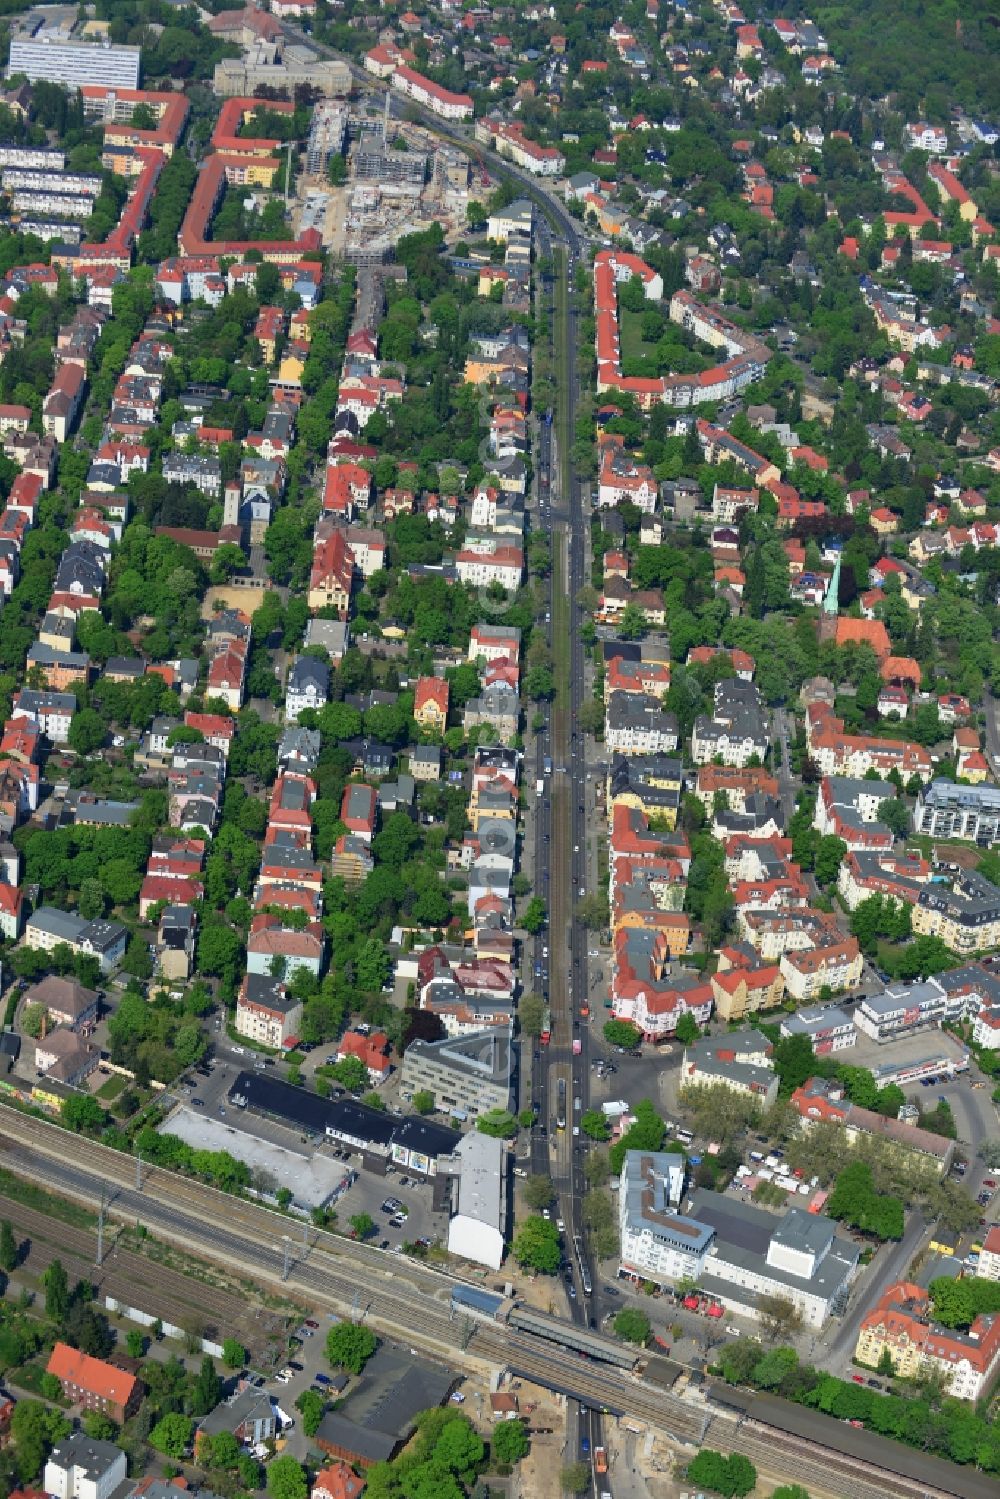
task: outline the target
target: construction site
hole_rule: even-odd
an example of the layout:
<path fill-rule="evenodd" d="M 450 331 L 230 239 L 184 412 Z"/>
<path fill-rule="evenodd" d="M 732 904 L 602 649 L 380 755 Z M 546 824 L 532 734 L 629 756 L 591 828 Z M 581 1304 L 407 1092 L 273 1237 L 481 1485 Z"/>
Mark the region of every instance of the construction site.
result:
<path fill-rule="evenodd" d="M 384 109 L 362 102 L 350 110 L 332 101 L 317 108 L 306 149 L 305 169 L 298 177 L 292 224 L 297 235 L 314 228 L 321 234 L 324 248 L 357 265 L 375 265 L 389 261 L 398 238 L 439 223 L 449 240 L 464 232 L 473 166 L 467 156 L 416 124 L 390 119 L 388 96 Z M 345 159 L 346 173 L 343 183 L 331 181 L 330 162 L 337 157 Z"/>

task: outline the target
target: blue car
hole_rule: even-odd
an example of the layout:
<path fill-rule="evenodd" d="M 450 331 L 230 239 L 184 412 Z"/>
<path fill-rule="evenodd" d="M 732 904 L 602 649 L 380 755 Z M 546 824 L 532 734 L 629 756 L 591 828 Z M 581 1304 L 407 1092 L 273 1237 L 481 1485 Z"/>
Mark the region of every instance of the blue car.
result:
<path fill-rule="evenodd" d="M 581 1450 L 586 1456 L 590 1451 L 590 1444 L 589 1437 L 584 1434 L 581 1438 Z"/>

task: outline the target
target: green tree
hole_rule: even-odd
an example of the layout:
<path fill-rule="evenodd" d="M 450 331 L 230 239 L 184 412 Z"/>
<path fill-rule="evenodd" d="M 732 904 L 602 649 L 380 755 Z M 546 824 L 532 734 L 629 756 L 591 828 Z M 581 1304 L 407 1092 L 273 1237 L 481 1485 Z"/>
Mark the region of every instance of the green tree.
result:
<path fill-rule="evenodd" d="M 91 1410 L 84 1413 L 81 1422 L 82 1427 L 87 1436 L 96 1441 L 113 1441 L 117 1436 L 118 1428 L 115 1422 L 108 1416 L 98 1410 Z"/>
<path fill-rule="evenodd" d="M 610 1132 L 608 1121 L 603 1112 L 597 1109 L 583 1111 L 580 1121 L 580 1127 L 583 1133 L 593 1140 L 605 1141 L 609 1138 Z"/>
<path fill-rule="evenodd" d="M 976 1297 L 973 1281 L 964 1279 L 956 1280 L 947 1277 L 938 1277 L 930 1283 L 928 1288 L 933 1304 L 936 1321 L 950 1328 L 968 1328 L 977 1313 Z"/>
<path fill-rule="evenodd" d="M 522 1033 L 536 1039 L 541 1034 L 545 1010 L 544 1000 L 538 994 L 526 994 L 520 1001 L 517 1012 Z"/>
<path fill-rule="evenodd" d="M 237 1340 L 230 1337 L 224 1339 L 222 1345 L 222 1361 L 225 1367 L 232 1369 L 242 1369 L 246 1362 L 246 1348 Z"/>
<path fill-rule="evenodd" d="M 641 1038 L 641 1031 L 632 1022 L 613 1019 L 606 1022 L 603 1027 L 603 1035 L 605 1040 L 609 1045 L 622 1047 L 628 1050 L 634 1050 L 638 1045 Z"/>
<path fill-rule="evenodd" d="M 199 1372 L 194 1382 L 191 1393 L 191 1408 L 194 1416 L 205 1416 L 218 1405 L 222 1397 L 222 1379 L 218 1376 L 212 1358 L 206 1355 L 202 1360 Z"/>
<path fill-rule="evenodd" d="M 373 1218 L 365 1211 L 352 1216 L 349 1221 L 355 1237 L 360 1240 L 370 1237 L 376 1226 Z"/>
<path fill-rule="evenodd" d="M 99 1102 L 91 1094 L 73 1095 L 64 1100 L 61 1106 L 61 1117 L 66 1126 L 77 1133 L 101 1128 L 105 1120 L 104 1112 Z"/>
<path fill-rule="evenodd" d="M 193 1423 L 191 1417 L 178 1413 L 170 1413 L 163 1416 L 150 1432 L 148 1440 L 153 1447 L 164 1455 L 176 1459 L 183 1459 L 187 1454 L 190 1446 L 193 1428 Z"/>
<path fill-rule="evenodd" d="M 517 1121 L 513 1114 L 506 1110 L 496 1108 L 485 1111 L 477 1117 L 477 1129 L 482 1133 L 497 1138 L 511 1138 L 517 1133 Z"/>
<path fill-rule="evenodd" d="M 145 1352 L 145 1337 L 139 1329 L 130 1329 L 126 1335 L 126 1350 L 128 1357 L 138 1360 L 142 1358 Z"/>
<path fill-rule="evenodd" d="M 355 1374 L 360 1373 L 377 1348 L 377 1337 L 366 1327 L 346 1320 L 337 1324 L 328 1331 L 326 1342 L 326 1352 L 329 1362 L 336 1367 L 342 1367 Z"/>
<path fill-rule="evenodd" d="M 533 935 L 541 931 L 547 921 L 547 910 L 546 903 L 539 897 L 533 897 L 521 917 L 520 924 L 524 930 Z"/>
<path fill-rule="evenodd" d="M 42 1281 L 45 1294 L 45 1307 L 46 1315 L 56 1322 L 62 1322 L 68 1310 L 70 1301 L 68 1277 L 60 1259 L 54 1258 L 43 1274 Z"/>
<path fill-rule="evenodd" d="M 825 835 L 816 842 L 814 871 L 817 882 L 823 886 L 828 886 L 836 880 L 842 863 L 847 851 L 847 846 L 844 840 L 832 835 Z"/>
<path fill-rule="evenodd" d="M 267 1492 L 274 1499 L 306 1499 L 308 1492 L 308 1483 L 305 1469 L 288 1453 L 272 1459 L 267 1468 Z"/>
<path fill-rule="evenodd" d="M 80 755 L 88 756 L 96 751 L 104 744 L 107 730 L 104 720 L 94 708 L 80 708 L 72 717 L 68 733 L 69 746 Z"/>
<path fill-rule="evenodd" d="M 689 1011 L 685 1011 L 679 1018 L 676 1025 L 674 1034 L 677 1041 L 685 1045 L 689 1045 L 700 1037 L 700 1030 L 693 1016 Z"/>
<path fill-rule="evenodd" d="M 702 1449 L 687 1466 L 687 1477 L 690 1482 L 711 1490 L 729 1499 L 741 1499 L 752 1492 L 756 1485 L 757 1477 L 756 1470 L 750 1460 L 740 1453 L 734 1453 L 727 1457 L 710 1449 Z"/>
<path fill-rule="evenodd" d="M 38 1400 L 26 1399 L 16 1402 L 11 1421 L 11 1430 L 17 1454 L 17 1473 L 22 1483 L 35 1484 L 40 1477 L 44 1463 L 55 1443 L 70 1431 L 70 1422 L 57 1410 L 51 1409 Z"/>
<path fill-rule="evenodd" d="M 559 1233 L 555 1224 L 534 1214 L 525 1221 L 513 1242 L 514 1257 L 522 1267 L 533 1269 L 545 1274 L 555 1274 L 558 1270 L 562 1257 Z"/>
<path fill-rule="evenodd" d="M 878 806 L 878 820 L 886 826 L 899 838 L 905 838 L 909 831 L 910 822 L 909 813 L 905 803 L 899 797 L 884 799 Z"/>
<path fill-rule="evenodd" d="M 527 1455 L 530 1445 L 525 1425 L 522 1420 L 503 1420 L 494 1425 L 490 1443 L 492 1457 L 496 1462 L 507 1465 L 514 1465 Z"/>
<path fill-rule="evenodd" d="M 555 1199 L 555 1188 L 550 1177 L 543 1175 L 530 1175 L 524 1183 L 524 1199 L 528 1207 L 536 1211 L 540 1211 L 551 1206 Z"/>
<path fill-rule="evenodd" d="M 308 1388 L 298 1396 L 295 1403 L 303 1418 L 303 1430 L 308 1437 L 315 1435 L 326 1409 L 326 1400 L 316 1391 Z"/>
<path fill-rule="evenodd" d="M 432 1091 L 426 1090 L 419 1090 L 412 1096 L 412 1103 L 415 1110 L 418 1114 L 425 1115 L 432 1113 L 435 1107 L 435 1097 Z"/>
<path fill-rule="evenodd" d="M 223 1431 L 198 1443 L 199 1455 L 206 1467 L 227 1471 L 236 1467 L 240 1457 L 240 1446 L 233 1432 Z"/>
<path fill-rule="evenodd" d="M 607 927 L 610 915 L 607 897 L 600 890 L 593 890 L 581 897 L 574 906 L 574 914 L 588 930 L 596 931 Z"/>
<path fill-rule="evenodd" d="M 617 1335 L 626 1341 L 645 1346 L 649 1339 L 651 1328 L 650 1320 L 646 1313 L 638 1309 L 626 1308 L 617 1314 L 614 1320 L 614 1329 Z"/>
<path fill-rule="evenodd" d="M 590 1465 L 582 1461 L 577 1461 L 564 1467 L 561 1472 L 560 1477 L 561 1488 L 564 1492 L 577 1495 L 583 1495 L 590 1489 L 592 1480 Z"/>
<path fill-rule="evenodd" d="M 4 1220 L 0 1228 L 0 1268 L 4 1273 L 9 1274 L 16 1268 L 18 1260 L 18 1244 L 9 1220 Z"/>
<path fill-rule="evenodd" d="M 361 1059 L 352 1055 L 347 1055 L 334 1064 L 332 1069 L 335 1079 L 351 1092 L 356 1092 L 363 1088 L 368 1081 L 368 1074 L 367 1069 Z"/>
<path fill-rule="evenodd" d="M 758 1297 L 758 1309 L 763 1335 L 770 1341 L 775 1341 L 779 1338 L 788 1338 L 801 1327 L 802 1319 L 800 1311 L 789 1298 L 776 1295 L 763 1295 Z"/>
<path fill-rule="evenodd" d="M 485 1451 L 482 1439 L 465 1417 L 453 1416 L 442 1424 L 442 1428 L 433 1449 L 433 1460 L 466 1481 L 471 1481 L 483 1460 Z"/>

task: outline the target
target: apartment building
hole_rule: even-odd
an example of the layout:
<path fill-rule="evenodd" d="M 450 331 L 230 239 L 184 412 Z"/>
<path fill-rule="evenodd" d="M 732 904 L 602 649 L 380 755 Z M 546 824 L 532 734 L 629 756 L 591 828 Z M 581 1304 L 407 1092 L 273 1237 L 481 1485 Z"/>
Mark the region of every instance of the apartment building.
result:
<path fill-rule="evenodd" d="M 863 959 L 856 938 L 828 941 L 807 949 L 783 953 L 780 959 L 780 966 L 788 994 L 798 1002 L 818 1000 L 824 988 L 834 993 L 851 988 L 859 981 L 863 970 Z"/>
<path fill-rule="evenodd" d="M 911 1282 L 899 1282 L 890 1287 L 861 1322 L 855 1353 L 858 1362 L 874 1369 L 886 1353 L 892 1360 L 896 1376 L 913 1379 L 932 1373 L 942 1375 L 946 1392 L 955 1398 L 974 1402 L 990 1385 L 1000 1367 L 1000 1314 L 978 1315 L 966 1332 L 950 1329 L 933 1322 L 931 1304 L 927 1291 Z"/>
<path fill-rule="evenodd" d="M 917 797 L 914 813 L 914 827 L 917 832 L 936 838 L 952 838 L 974 842 L 983 847 L 989 847 L 1000 841 L 1000 788 L 990 785 L 961 785 L 945 779 L 935 779 L 930 786 L 923 789 Z"/>
<path fill-rule="evenodd" d="M 235 1020 L 235 1028 L 239 1034 L 275 1050 L 281 1050 L 297 1037 L 302 1017 L 302 1003 L 288 995 L 283 984 L 269 976 L 246 973 L 237 1001 Z"/>
<path fill-rule="evenodd" d="M 921 889 L 911 917 L 913 932 L 917 935 L 938 936 L 953 952 L 968 955 L 1000 946 L 1000 889 L 982 875 L 972 870 L 961 870 L 953 876 L 951 887 L 931 882 Z"/>
<path fill-rule="evenodd" d="M 682 1060 L 678 1084 L 680 1088 L 691 1087 L 722 1086 L 733 1092 L 752 1098 L 766 1109 L 777 1099 L 779 1081 L 774 1071 L 773 1060 L 773 1046 L 761 1032 L 752 1029 L 717 1038 L 706 1037 L 686 1046 Z"/>

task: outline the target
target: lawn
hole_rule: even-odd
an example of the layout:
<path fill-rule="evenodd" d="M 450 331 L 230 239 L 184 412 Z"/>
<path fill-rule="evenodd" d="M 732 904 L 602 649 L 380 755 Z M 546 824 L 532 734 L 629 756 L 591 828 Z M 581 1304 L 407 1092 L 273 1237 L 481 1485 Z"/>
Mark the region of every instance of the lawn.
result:
<path fill-rule="evenodd" d="M 620 350 L 622 362 L 647 356 L 655 361 L 658 344 L 645 342 L 642 337 L 641 327 L 644 314 L 630 311 L 620 305 L 619 312 Z"/>
<path fill-rule="evenodd" d="M 124 1091 L 126 1084 L 126 1079 L 119 1075 L 112 1075 L 105 1081 L 97 1091 L 96 1095 L 99 1100 L 106 1102 L 110 1102 L 117 1098 Z"/>

